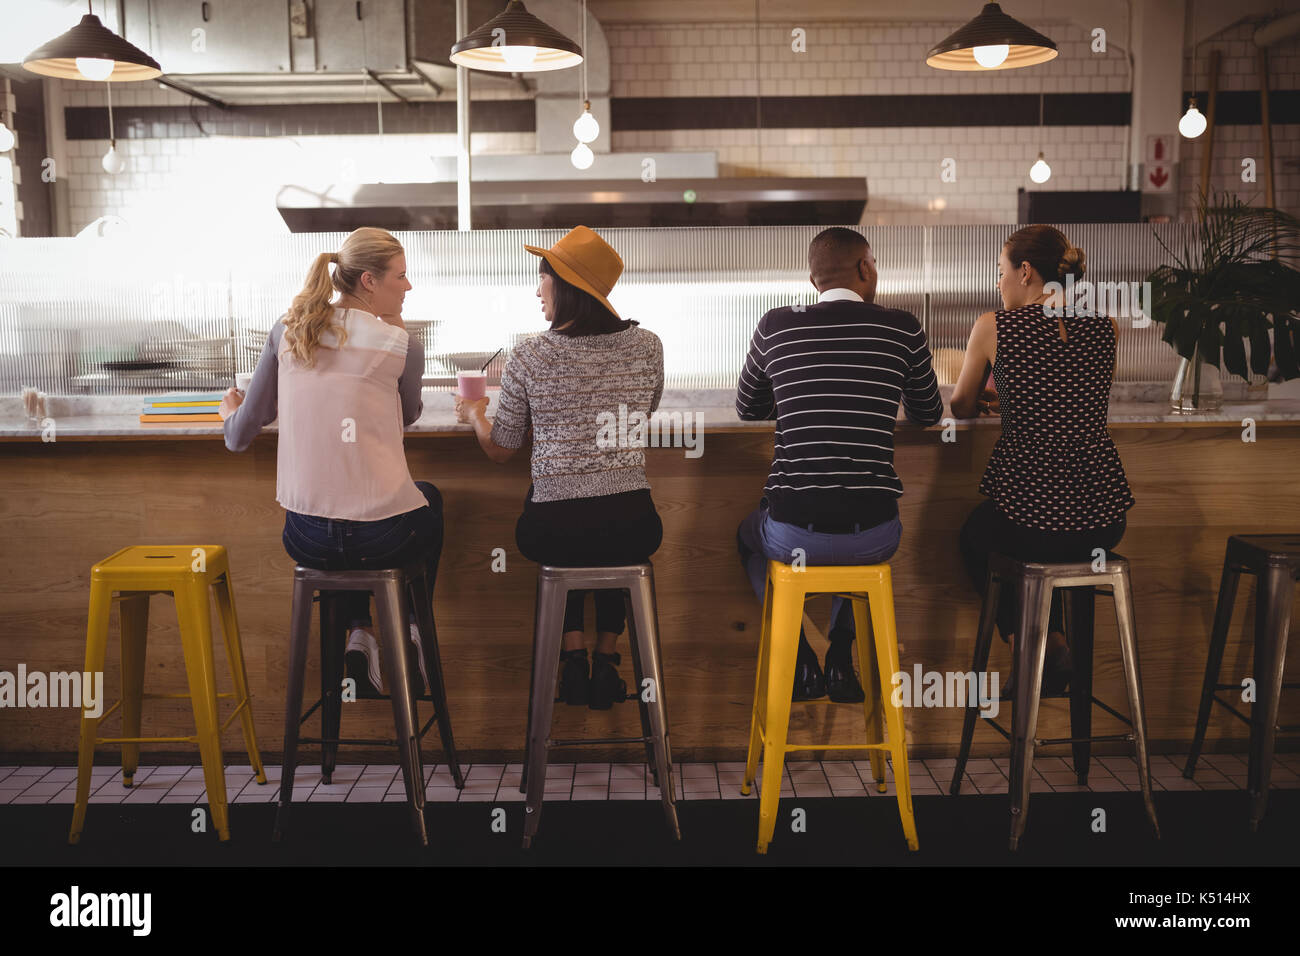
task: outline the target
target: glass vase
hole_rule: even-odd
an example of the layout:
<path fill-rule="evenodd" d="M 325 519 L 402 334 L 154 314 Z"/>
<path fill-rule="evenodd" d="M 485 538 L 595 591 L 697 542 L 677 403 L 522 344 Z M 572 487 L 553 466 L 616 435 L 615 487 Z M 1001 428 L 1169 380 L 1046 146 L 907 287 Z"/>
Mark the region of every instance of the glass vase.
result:
<path fill-rule="evenodd" d="M 1174 380 L 1170 398 L 1172 411 L 1177 414 L 1200 414 L 1218 411 L 1223 405 L 1223 388 L 1219 369 L 1203 361 L 1198 347 L 1191 360 L 1180 356 L 1178 368 Z"/>

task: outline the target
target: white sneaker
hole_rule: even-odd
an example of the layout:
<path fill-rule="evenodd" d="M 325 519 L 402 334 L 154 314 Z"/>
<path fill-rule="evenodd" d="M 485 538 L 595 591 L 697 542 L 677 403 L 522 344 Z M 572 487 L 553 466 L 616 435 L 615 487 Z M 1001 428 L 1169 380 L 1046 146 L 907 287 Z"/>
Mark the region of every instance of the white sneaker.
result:
<path fill-rule="evenodd" d="M 347 675 L 356 682 L 357 698 L 362 699 L 382 696 L 382 677 L 379 646 L 373 633 L 368 628 L 356 627 L 349 632 L 345 653 L 345 666 Z"/>
<path fill-rule="evenodd" d="M 429 683 L 424 657 L 423 649 L 420 641 L 420 637 L 415 617 L 413 614 L 410 619 L 410 638 L 416 649 L 416 655 L 421 676 L 424 682 L 424 688 L 427 689 L 431 687 Z"/>

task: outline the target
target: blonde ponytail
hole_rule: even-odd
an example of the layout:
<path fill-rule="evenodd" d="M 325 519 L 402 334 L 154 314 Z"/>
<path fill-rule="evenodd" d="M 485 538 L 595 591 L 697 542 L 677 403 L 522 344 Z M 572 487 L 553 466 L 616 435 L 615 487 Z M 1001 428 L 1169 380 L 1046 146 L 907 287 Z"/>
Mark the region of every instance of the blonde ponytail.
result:
<path fill-rule="evenodd" d="M 342 347 L 347 338 L 346 328 L 333 322 L 334 306 L 331 301 L 335 292 L 355 295 L 362 275 L 367 272 L 381 278 L 386 274 L 390 260 L 403 252 L 402 246 L 389 232 L 378 228 L 364 227 L 349 233 L 338 253 L 319 253 L 312 265 L 302 290 L 295 298 L 284 320 L 286 340 L 295 359 L 308 369 L 314 367 L 316 349 L 321 346 L 323 334 L 332 329 L 337 337 L 333 347 Z M 329 265 L 336 262 L 337 267 L 331 276 Z"/>

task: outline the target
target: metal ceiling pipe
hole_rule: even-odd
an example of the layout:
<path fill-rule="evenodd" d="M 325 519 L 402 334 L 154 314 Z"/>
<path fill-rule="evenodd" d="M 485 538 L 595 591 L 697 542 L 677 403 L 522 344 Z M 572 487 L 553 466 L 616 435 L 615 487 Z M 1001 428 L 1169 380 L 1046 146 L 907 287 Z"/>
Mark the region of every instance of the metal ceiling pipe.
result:
<path fill-rule="evenodd" d="M 1300 13 L 1294 13 L 1276 19 L 1257 30 L 1254 35 L 1254 43 L 1261 48 L 1265 48 L 1274 45 L 1300 33 Z"/>
<path fill-rule="evenodd" d="M 471 209 L 472 196 L 471 190 L 470 69 L 457 64 L 457 123 L 458 145 L 457 180 L 457 229 L 466 232 L 472 228 Z M 467 16 L 467 0 L 456 0 L 456 36 L 465 36 L 469 31 Z"/>

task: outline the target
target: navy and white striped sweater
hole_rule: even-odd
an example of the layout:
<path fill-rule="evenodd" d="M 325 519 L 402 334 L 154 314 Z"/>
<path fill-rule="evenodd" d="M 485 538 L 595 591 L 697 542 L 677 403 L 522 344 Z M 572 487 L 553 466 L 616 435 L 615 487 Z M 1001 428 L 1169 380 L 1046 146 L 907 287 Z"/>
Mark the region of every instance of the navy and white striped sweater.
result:
<path fill-rule="evenodd" d="M 764 489 L 773 519 L 794 524 L 841 525 L 860 522 L 865 529 L 897 515 L 897 499 L 904 489 L 893 467 L 893 438 L 900 399 L 908 420 L 927 427 L 940 421 L 943 407 L 925 334 L 913 314 L 858 301 L 839 299 L 808 305 L 799 313 L 788 307 L 771 310 L 762 317 L 754 334 L 737 389 L 737 413 L 742 420 L 776 419 L 773 467 Z"/>

